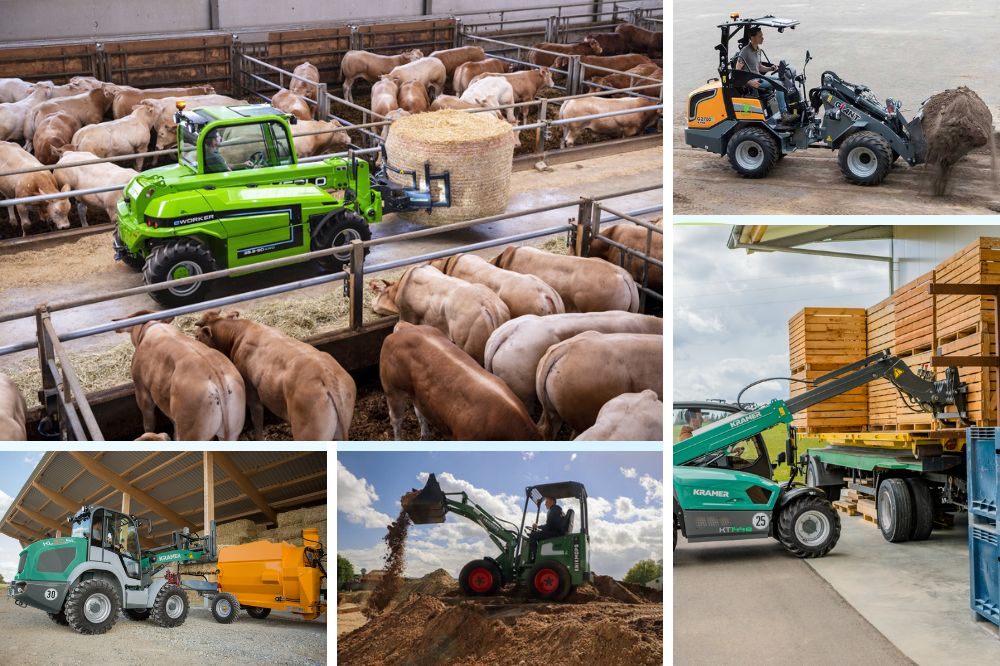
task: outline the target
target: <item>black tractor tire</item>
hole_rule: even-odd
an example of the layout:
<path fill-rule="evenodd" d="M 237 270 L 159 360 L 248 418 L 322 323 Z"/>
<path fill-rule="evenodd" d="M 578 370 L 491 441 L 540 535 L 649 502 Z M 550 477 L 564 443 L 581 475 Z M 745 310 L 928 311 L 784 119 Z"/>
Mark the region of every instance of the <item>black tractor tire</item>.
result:
<path fill-rule="evenodd" d="M 342 209 L 317 222 L 315 227 L 310 229 L 311 237 L 311 251 L 316 251 L 331 248 L 335 246 L 348 245 L 354 240 L 367 241 L 371 239 L 371 230 L 365 218 L 351 210 Z M 346 249 L 342 252 L 333 254 L 317 259 L 316 263 L 324 270 L 330 272 L 339 272 L 350 260 L 350 250 Z M 370 252 L 370 248 L 364 248 L 365 256 Z"/>
<path fill-rule="evenodd" d="M 542 560 L 533 567 L 530 574 L 529 583 L 532 595 L 549 601 L 561 601 L 568 595 L 572 588 L 570 574 L 567 568 L 560 562 L 553 560 Z"/>
<path fill-rule="evenodd" d="M 68 625 L 79 633 L 90 635 L 104 634 L 114 626 L 120 611 L 121 603 L 116 585 L 102 578 L 94 578 L 79 581 L 68 593 L 63 611 Z"/>
<path fill-rule="evenodd" d="M 767 176 L 777 162 L 780 154 L 780 148 L 773 136 L 767 130 L 751 126 L 738 130 L 730 139 L 727 146 L 727 156 L 732 167 L 741 175 L 747 178 L 755 179 Z"/>
<path fill-rule="evenodd" d="M 901 543 L 909 540 L 914 530 L 914 513 L 913 500 L 909 487 L 903 478 L 889 478 L 882 482 L 878 489 L 876 507 L 879 527 L 884 538 L 888 541 L 894 543 Z"/>
<path fill-rule="evenodd" d="M 914 477 L 905 479 L 913 498 L 914 512 L 913 530 L 910 538 L 914 541 L 927 540 L 930 536 L 933 528 L 934 510 L 934 502 L 930 487 L 923 479 Z"/>
<path fill-rule="evenodd" d="M 819 486 L 817 482 L 819 477 L 818 462 L 810 456 L 805 475 L 805 483 L 807 486 L 819 488 L 831 502 L 840 500 L 840 492 L 844 485 L 835 485 Z"/>
<path fill-rule="evenodd" d="M 241 612 L 241 606 L 237 598 L 230 593 L 225 592 L 217 594 L 212 600 L 211 611 L 213 616 L 217 622 L 224 624 L 230 624 L 238 620 Z"/>
<path fill-rule="evenodd" d="M 152 610 L 148 608 L 146 609 L 124 609 L 124 614 L 130 619 L 136 621 L 145 621 L 150 617 Z"/>
<path fill-rule="evenodd" d="M 56 624 L 62 626 L 68 626 L 68 622 L 64 611 L 60 611 L 59 613 L 48 613 L 49 618 Z"/>
<path fill-rule="evenodd" d="M 154 624 L 161 627 L 170 628 L 182 625 L 186 619 L 189 609 L 189 602 L 186 592 L 178 585 L 167 584 L 160 589 L 154 601 L 151 611 L 150 618 Z"/>
<path fill-rule="evenodd" d="M 187 269 L 189 276 L 217 271 L 218 266 L 208 247 L 195 238 L 181 238 L 162 243 L 153 247 L 143 269 L 144 282 L 148 285 L 170 280 L 178 269 Z M 199 302 L 205 299 L 211 288 L 211 282 L 202 282 L 179 287 L 175 290 L 165 290 L 150 292 L 149 296 L 165 307 L 175 307 Z"/>
<path fill-rule="evenodd" d="M 840 516 L 828 500 L 814 495 L 804 495 L 793 500 L 780 508 L 777 523 L 777 538 L 790 553 L 800 558 L 815 558 L 825 556 L 834 548 L 839 539 L 841 528 Z"/>
<path fill-rule="evenodd" d="M 122 261 L 130 268 L 137 271 L 142 271 L 144 267 L 146 259 L 143 257 L 138 257 L 128 253 L 124 252 L 122 256 Z M 124 245 L 121 240 L 117 227 L 113 232 L 113 244 L 117 252 L 120 247 L 124 250 Z"/>
<path fill-rule="evenodd" d="M 838 162 L 841 170 L 848 181 L 861 185 L 877 185 L 883 182 L 888 174 L 892 163 L 892 149 L 888 141 L 877 133 L 865 130 L 857 132 L 848 137 L 840 146 L 838 156 Z"/>
<path fill-rule="evenodd" d="M 268 617 L 272 609 L 268 608 L 250 607 L 244 606 L 243 608 L 246 610 L 248 615 L 252 618 L 262 620 Z"/>
<path fill-rule="evenodd" d="M 488 560 L 481 559 L 469 562 L 461 570 L 458 581 L 461 591 L 468 596 L 491 596 L 497 594 L 502 586 L 502 575 L 496 564 Z"/>

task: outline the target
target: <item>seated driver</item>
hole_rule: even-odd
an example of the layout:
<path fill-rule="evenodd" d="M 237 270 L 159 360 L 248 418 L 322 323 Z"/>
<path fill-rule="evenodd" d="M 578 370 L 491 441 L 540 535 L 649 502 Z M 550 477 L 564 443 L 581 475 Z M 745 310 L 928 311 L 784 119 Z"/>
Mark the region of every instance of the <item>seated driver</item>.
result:
<path fill-rule="evenodd" d="M 532 531 L 529 536 L 529 558 L 533 561 L 536 555 L 538 541 L 564 535 L 566 533 L 564 522 L 564 513 L 554 497 L 544 497 L 544 504 L 547 510 L 546 523 L 540 529 L 536 522 L 533 526 Z"/>
<path fill-rule="evenodd" d="M 748 80 L 748 85 L 766 94 L 769 90 L 774 93 L 781 115 L 779 120 L 783 123 L 791 123 L 793 118 L 788 112 L 784 90 L 771 82 L 764 74 L 778 70 L 776 66 L 760 62 L 760 47 L 764 40 L 763 31 L 758 25 L 749 29 L 749 42 L 738 54 L 735 66 L 736 70 L 745 70 L 755 74 L 761 75 L 761 78 Z"/>
<path fill-rule="evenodd" d="M 204 142 L 204 171 L 208 173 L 223 172 L 231 170 L 226 159 L 219 152 L 219 148 L 222 143 L 222 138 L 221 133 L 217 130 L 212 130 L 206 136 Z"/>

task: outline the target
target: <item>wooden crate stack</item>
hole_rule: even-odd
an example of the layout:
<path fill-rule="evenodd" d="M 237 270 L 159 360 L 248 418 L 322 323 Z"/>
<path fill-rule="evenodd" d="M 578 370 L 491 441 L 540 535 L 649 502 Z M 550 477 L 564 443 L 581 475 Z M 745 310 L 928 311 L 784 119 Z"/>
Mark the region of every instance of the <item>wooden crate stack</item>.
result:
<path fill-rule="evenodd" d="M 790 364 L 791 378 L 801 380 L 814 380 L 830 371 L 862 358 L 867 352 L 866 310 L 862 308 L 805 308 L 789 320 Z M 796 413 L 794 425 L 811 433 L 857 431 L 868 424 L 868 388 L 863 386 Z M 810 385 L 792 381 L 790 385 L 790 393 L 793 397 L 809 390 Z"/>
<path fill-rule="evenodd" d="M 904 359 L 912 369 L 929 368 L 932 354 L 951 356 L 994 356 L 996 327 L 992 296 L 931 296 L 928 286 L 933 282 L 949 284 L 1000 284 L 1000 238 L 980 238 L 939 264 L 936 269 L 904 285 L 889 298 L 865 310 L 842 308 L 805 308 L 789 321 L 790 366 L 794 379 L 813 379 L 835 368 L 886 349 Z M 939 428 L 930 413 L 914 411 L 887 380 L 876 381 L 861 389 L 810 408 L 796 417 L 795 424 L 807 432 L 856 432 L 862 430 L 921 431 Z M 995 369 L 968 367 L 959 369 L 961 379 L 969 385 L 968 404 L 970 419 L 978 426 L 996 426 L 996 404 L 998 391 Z M 794 396 L 808 389 L 804 384 L 792 383 L 790 393 Z M 935 368 L 934 378 L 943 379 L 945 368 Z"/>
<path fill-rule="evenodd" d="M 995 354 L 994 298 L 990 296 L 937 296 L 935 330 L 935 348 L 943 355 L 972 356 L 991 356 Z M 980 238 L 953 255 L 936 269 L 936 282 L 946 283 L 1000 284 L 1000 238 Z M 996 425 L 996 400 L 997 392 L 996 371 L 988 368 L 968 367 L 959 369 L 961 379 L 969 385 L 969 411 L 971 420 L 978 426 Z M 942 368 L 937 376 L 944 376 Z"/>
<path fill-rule="evenodd" d="M 894 302 L 891 296 L 878 304 L 867 309 L 867 354 L 871 354 L 887 350 L 894 352 L 895 331 Z M 868 408 L 869 430 L 894 430 L 896 426 L 896 405 L 898 398 L 898 391 L 888 380 L 882 379 L 868 384 Z"/>

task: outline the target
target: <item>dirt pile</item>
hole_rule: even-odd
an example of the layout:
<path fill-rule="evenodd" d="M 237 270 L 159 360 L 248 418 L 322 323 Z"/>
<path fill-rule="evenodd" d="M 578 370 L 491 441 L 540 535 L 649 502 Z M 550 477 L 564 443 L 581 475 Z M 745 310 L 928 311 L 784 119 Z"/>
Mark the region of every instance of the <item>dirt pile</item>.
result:
<path fill-rule="evenodd" d="M 409 579 L 405 581 L 395 599 L 396 604 L 404 602 L 413 594 L 420 594 L 429 596 L 440 597 L 457 592 L 458 588 L 457 580 L 443 569 L 438 569 L 423 577 L 416 579 Z"/>
<path fill-rule="evenodd" d="M 411 523 L 409 517 L 405 511 L 400 511 L 396 521 L 389 525 L 387 533 L 383 539 L 389 547 L 389 551 L 385 558 L 386 565 L 383 570 L 383 575 L 362 611 L 369 620 L 378 617 L 398 592 L 402 583 L 402 574 L 405 564 L 405 545 L 409 527 Z"/>
<path fill-rule="evenodd" d="M 641 598 L 622 584 L 608 576 L 594 575 L 592 583 L 594 588 L 599 592 L 601 596 L 630 604 L 637 604 L 644 603 L 644 599 Z"/>
<path fill-rule="evenodd" d="M 981 98 L 969 88 L 963 86 L 956 89 L 949 89 L 931 96 L 922 107 L 922 128 L 927 145 L 926 163 L 935 170 L 932 179 L 932 190 L 935 195 L 945 195 L 951 174 L 952 167 L 963 157 L 972 150 L 989 144 L 993 158 L 994 179 L 996 168 L 992 114 Z"/>
<path fill-rule="evenodd" d="M 588 664 L 653 666 L 663 664 L 662 623 L 662 606 L 658 604 L 625 604 L 608 602 L 580 605 L 541 603 L 491 606 L 479 600 L 448 604 L 438 598 L 415 594 L 406 602 L 338 640 L 338 662 L 349 666 L 389 666 L 397 664 L 416 666 L 437 666 L 441 664 L 461 664 L 465 666 L 503 666 L 544 662 L 552 666 Z"/>

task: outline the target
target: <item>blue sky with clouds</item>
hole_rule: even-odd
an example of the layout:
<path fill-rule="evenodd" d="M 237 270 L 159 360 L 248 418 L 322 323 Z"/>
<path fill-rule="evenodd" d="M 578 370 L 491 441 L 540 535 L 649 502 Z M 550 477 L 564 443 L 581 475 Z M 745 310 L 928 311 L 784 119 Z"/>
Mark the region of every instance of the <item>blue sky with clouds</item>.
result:
<path fill-rule="evenodd" d="M 742 388 L 753 381 L 769 377 L 788 377 L 788 320 L 804 307 L 870 307 L 890 295 L 888 273 L 885 264 L 861 260 L 794 254 L 761 252 L 749 254 L 744 250 L 729 250 L 726 245 L 732 225 L 682 225 L 673 227 L 673 398 L 678 400 L 735 399 Z M 889 240 L 816 244 L 816 249 L 885 256 L 891 253 Z M 765 402 L 773 398 L 788 398 L 788 381 L 774 381 L 758 386 L 744 396 L 744 401 Z"/>
<path fill-rule="evenodd" d="M 435 473 L 444 492 L 465 490 L 472 500 L 496 516 L 519 523 L 526 486 L 547 482 L 576 480 L 588 487 L 592 567 L 595 572 L 621 578 L 637 560 L 662 558 L 664 521 L 662 470 L 662 453 L 648 452 L 340 452 L 337 460 L 338 506 L 337 519 L 338 553 L 350 559 L 356 569 L 381 569 L 386 525 L 400 513 L 399 497 L 411 489 L 423 487 L 429 473 Z M 445 523 L 412 527 L 408 539 L 405 576 L 417 577 L 442 567 L 456 578 L 465 562 L 498 552 L 482 528 L 465 519 L 449 514 Z"/>
<path fill-rule="evenodd" d="M 0 518 L 5 514 L 13 500 L 40 460 L 42 452 L 0 452 Z M 6 580 L 11 580 L 16 572 L 16 567 L 18 555 L 22 549 L 20 545 L 16 540 L 0 533 L 0 572 Z"/>

